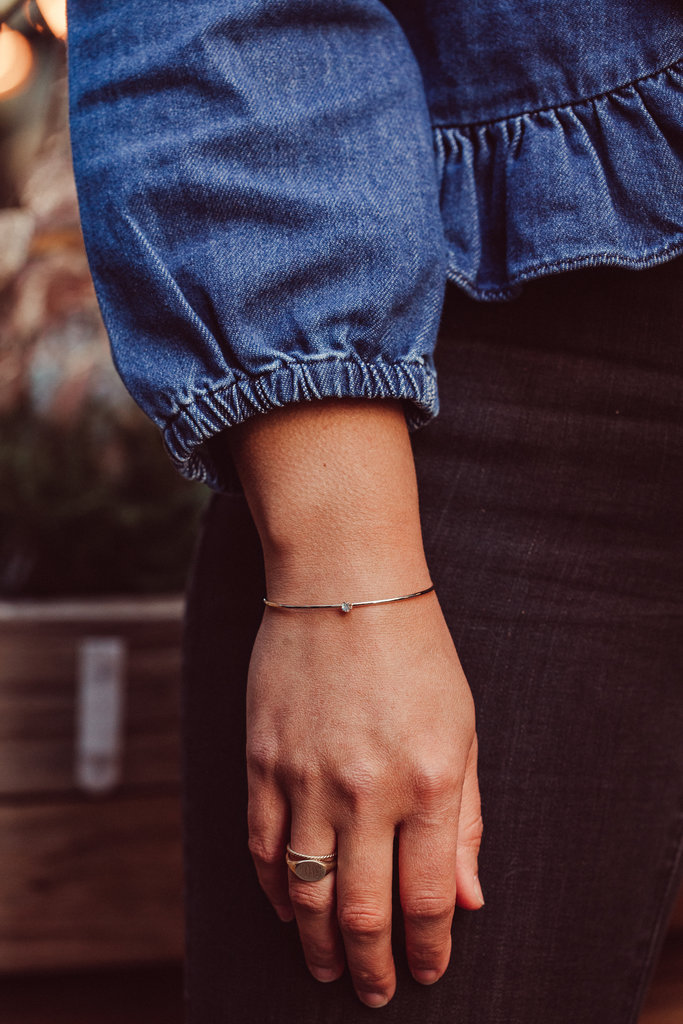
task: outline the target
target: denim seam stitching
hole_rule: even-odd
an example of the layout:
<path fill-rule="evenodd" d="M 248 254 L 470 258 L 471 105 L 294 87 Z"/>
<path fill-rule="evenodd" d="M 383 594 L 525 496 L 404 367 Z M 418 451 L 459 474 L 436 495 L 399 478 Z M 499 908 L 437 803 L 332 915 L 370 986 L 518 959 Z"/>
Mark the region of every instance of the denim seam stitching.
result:
<path fill-rule="evenodd" d="M 434 131 L 442 131 L 480 128 L 491 126 L 527 116 L 532 116 L 544 113 L 570 109 L 587 104 L 615 95 L 623 90 L 634 88 L 641 83 L 672 71 L 677 70 L 683 63 L 683 57 L 653 72 L 648 73 L 633 80 L 592 95 L 563 103 L 549 105 L 522 111 L 490 119 L 479 121 L 452 123 L 433 122 L 432 127 Z"/>

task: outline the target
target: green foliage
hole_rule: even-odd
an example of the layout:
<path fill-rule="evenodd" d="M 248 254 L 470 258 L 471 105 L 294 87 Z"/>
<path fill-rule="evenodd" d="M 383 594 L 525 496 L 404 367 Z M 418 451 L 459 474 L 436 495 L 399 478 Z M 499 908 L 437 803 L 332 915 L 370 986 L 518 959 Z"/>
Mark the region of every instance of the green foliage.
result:
<path fill-rule="evenodd" d="M 129 416 L 124 424 L 107 409 L 91 401 L 72 426 L 60 428 L 24 410 L 0 421 L 0 594 L 6 596 L 39 596 L 73 594 L 170 592 L 183 589 L 201 513 L 210 491 L 181 478 L 164 452 L 158 430 L 142 416 Z"/>

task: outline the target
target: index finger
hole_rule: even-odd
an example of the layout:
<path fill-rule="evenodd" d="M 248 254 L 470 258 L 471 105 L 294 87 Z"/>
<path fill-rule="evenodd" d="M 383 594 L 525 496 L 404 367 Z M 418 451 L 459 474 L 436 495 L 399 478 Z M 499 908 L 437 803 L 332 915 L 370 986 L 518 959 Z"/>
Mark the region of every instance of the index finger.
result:
<path fill-rule="evenodd" d="M 337 888 L 338 919 L 344 942 L 347 961 L 356 991 L 362 1002 L 371 1007 L 382 1007 L 393 997 L 396 987 L 396 975 L 391 949 L 393 827 L 377 835 L 377 823 L 372 830 L 362 828 L 356 820 L 354 831 L 338 835 Z"/>

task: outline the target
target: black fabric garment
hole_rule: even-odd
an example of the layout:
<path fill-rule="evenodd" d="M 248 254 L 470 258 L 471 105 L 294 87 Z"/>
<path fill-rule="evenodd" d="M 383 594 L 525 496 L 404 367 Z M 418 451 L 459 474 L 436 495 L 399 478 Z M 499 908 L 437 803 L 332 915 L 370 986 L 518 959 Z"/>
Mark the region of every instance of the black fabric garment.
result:
<path fill-rule="evenodd" d="M 635 1024 L 681 876 L 683 837 L 683 546 L 681 536 L 683 497 L 683 259 L 646 271 L 590 269 L 532 283 L 520 298 L 503 306 L 481 306 L 449 285 L 436 353 L 443 407 L 438 418 L 413 436 L 428 565 L 475 699 L 484 826 L 479 870 L 487 905 L 477 913 L 455 909 L 451 967 L 435 986 L 423 989 L 409 974 L 402 945 L 400 910 L 395 906 L 396 995 L 385 1009 L 371 1011 L 356 999 L 348 974 L 329 986 L 314 981 L 305 966 L 295 925 L 281 924 L 259 888 L 247 848 L 244 699 L 249 654 L 262 615 L 263 567 L 258 539 L 243 497 L 216 494 L 208 510 L 189 588 L 184 667 L 184 793 L 187 879 L 189 1024 L 351 1024 L 378 1019 L 395 1024 Z"/>

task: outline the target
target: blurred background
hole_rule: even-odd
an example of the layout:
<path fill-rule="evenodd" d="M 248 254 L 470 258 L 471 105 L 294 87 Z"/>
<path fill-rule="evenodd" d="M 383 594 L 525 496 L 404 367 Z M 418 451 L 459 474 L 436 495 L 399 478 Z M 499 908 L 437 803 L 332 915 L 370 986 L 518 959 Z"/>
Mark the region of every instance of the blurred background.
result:
<path fill-rule="evenodd" d="M 183 930 L 180 811 L 179 672 L 184 583 L 207 489 L 180 479 L 164 453 L 158 431 L 133 404 L 115 372 L 90 279 L 80 231 L 68 142 L 64 0 L 0 1 L 0 1007 L 2 1024 L 181 1022 Z M 683 907 L 675 915 L 641 1024 L 680 1024 L 683 1020 Z"/>
<path fill-rule="evenodd" d="M 68 139 L 64 0 L 12 3 L 0 2 L 0 1018 L 3 1022 L 160 1021 L 182 1021 L 182 891 L 179 776 L 179 680 L 182 591 L 207 489 L 184 481 L 170 465 L 157 430 L 132 402 L 115 372 L 89 275 L 79 224 Z"/>

